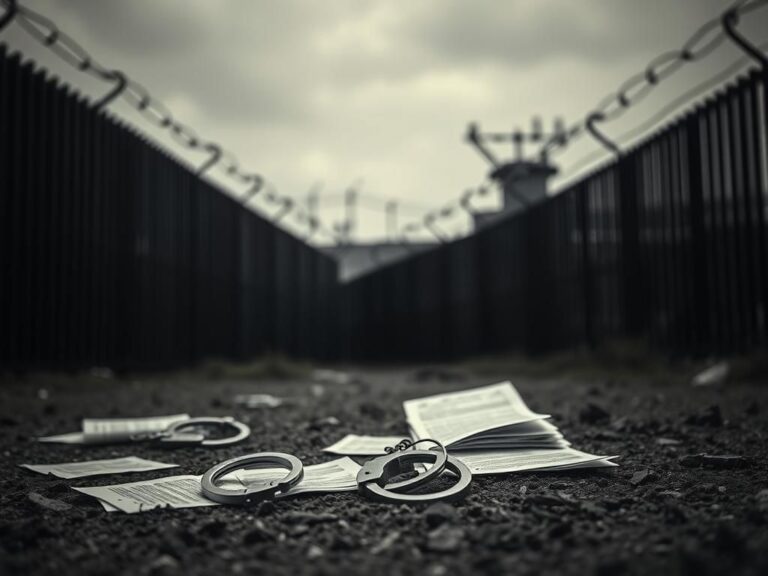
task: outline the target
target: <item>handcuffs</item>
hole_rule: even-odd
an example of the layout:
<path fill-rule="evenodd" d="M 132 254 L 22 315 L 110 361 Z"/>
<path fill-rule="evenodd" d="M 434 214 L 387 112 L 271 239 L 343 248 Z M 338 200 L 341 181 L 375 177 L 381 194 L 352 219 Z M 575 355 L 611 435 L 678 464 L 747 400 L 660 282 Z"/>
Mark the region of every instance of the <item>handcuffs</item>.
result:
<path fill-rule="evenodd" d="M 468 467 L 458 460 L 448 455 L 443 445 L 435 440 L 423 439 L 412 443 L 405 439 L 396 446 L 387 450 L 388 454 L 367 461 L 359 471 L 357 477 L 358 489 L 364 495 L 377 501 L 395 503 L 427 503 L 441 500 L 452 501 L 462 499 L 469 491 L 472 480 L 472 474 Z M 424 485 L 442 475 L 446 470 L 458 477 L 456 483 L 441 491 L 423 494 L 404 493 Z M 430 468 L 413 478 L 397 482 L 389 482 L 392 478 L 413 470 L 413 463 L 433 464 Z M 441 450 L 417 450 L 412 447 L 423 442 L 432 442 Z"/>
<path fill-rule="evenodd" d="M 458 460 L 448 455 L 444 446 L 435 440 L 423 439 L 415 442 L 404 440 L 394 447 L 387 449 L 388 454 L 370 460 L 361 467 L 356 478 L 360 493 L 376 501 L 398 503 L 428 503 L 440 500 L 453 501 L 463 498 L 469 491 L 473 476 L 468 467 Z M 276 452 L 262 452 L 234 458 L 220 463 L 207 470 L 201 480 L 201 490 L 205 497 L 220 504 L 239 505 L 250 505 L 277 497 L 286 493 L 303 479 L 303 463 L 293 455 Z M 255 481 L 242 488 L 231 489 L 220 486 L 216 483 L 232 471 L 276 467 L 288 469 L 287 474 L 282 479 Z M 415 494 L 409 492 L 438 478 L 446 471 L 457 477 L 457 482 L 442 491 L 423 494 Z M 390 481 L 397 476 L 414 470 L 414 463 L 431 464 L 431 467 L 411 478 L 395 482 Z M 414 446 L 424 442 L 434 443 L 440 450 L 416 450 Z"/>
<path fill-rule="evenodd" d="M 288 491 L 303 479 L 303 466 L 301 460 L 292 455 L 275 452 L 264 452 L 234 458 L 220 463 L 207 470 L 201 480 L 202 493 L 207 498 L 217 503 L 235 505 L 251 505 L 265 500 L 269 500 Z M 285 468 L 290 471 L 283 479 L 254 482 L 243 488 L 229 489 L 217 485 L 217 481 L 230 472 L 243 469 L 273 468 L 276 467 Z"/>
<path fill-rule="evenodd" d="M 245 424 L 230 417 L 201 417 L 177 421 L 164 430 L 155 432 L 136 433 L 130 436 L 129 440 L 133 442 L 152 442 L 165 447 L 202 446 L 207 447 L 215 447 L 233 444 L 246 439 L 250 434 L 250 428 Z M 199 432 L 184 430 L 188 428 L 201 427 L 203 426 L 212 426 L 231 430 L 235 434 L 223 438 L 211 439 Z"/>

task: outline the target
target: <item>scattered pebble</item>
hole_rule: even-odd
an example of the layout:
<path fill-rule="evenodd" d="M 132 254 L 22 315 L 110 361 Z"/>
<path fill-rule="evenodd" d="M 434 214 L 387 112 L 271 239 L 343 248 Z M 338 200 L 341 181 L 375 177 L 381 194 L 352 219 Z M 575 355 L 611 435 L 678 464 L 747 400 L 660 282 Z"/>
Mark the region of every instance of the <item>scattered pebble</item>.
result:
<path fill-rule="evenodd" d="M 689 468 L 703 467 L 716 468 L 741 468 L 750 466 L 753 463 L 751 459 L 743 456 L 733 455 L 711 455 L 702 453 L 695 455 L 687 455 L 680 458 L 679 462 L 681 466 Z"/>
<path fill-rule="evenodd" d="M 676 446 L 682 444 L 680 440 L 669 438 L 660 437 L 656 439 L 656 443 L 661 446 Z"/>
<path fill-rule="evenodd" d="M 298 511 L 292 511 L 285 514 L 282 518 L 285 522 L 293 524 L 302 524 L 313 525 L 322 523 L 335 522 L 339 520 L 339 516 L 331 513 L 318 513 Z"/>
<path fill-rule="evenodd" d="M 444 553 L 457 551 L 461 546 L 465 538 L 465 533 L 463 529 L 445 524 L 428 533 L 426 549 L 433 552 L 440 552 Z"/>
<path fill-rule="evenodd" d="M 313 560 L 321 557 L 325 554 L 322 548 L 316 545 L 311 545 L 308 550 L 306 555 L 308 559 Z"/>
<path fill-rule="evenodd" d="M 72 510 L 73 506 L 67 503 L 57 500 L 48 498 L 36 492 L 30 492 L 28 495 L 28 499 L 35 504 L 39 506 L 55 512 L 68 512 Z"/>
<path fill-rule="evenodd" d="M 635 486 L 638 486 L 650 482 L 654 481 L 658 479 L 658 475 L 653 471 L 649 469 L 645 469 L 634 473 L 630 480 L 630 483 Z"/>
<path fill-rule="evenodd" d="M 723 420 L 720 408 L 718 405 L 713 405 L 700 412 L 690 415 L 686 418 L 685 423 L 688 424 L 701 426 L 720 427 L 723 425 Z"/>
<path fill-rule="evenodd" d="M 579 412 L 579 418 L 582 423 L 590 424 L 594 424 L 602 422 L 607 422 L 610 418 L 610 414 L 607 410 L 595 403 L 589 403 Z"/>
<path fill-rule="evenodd" d="M 456 508 L 445 502 L 437 502 L 428 506 L 424 512 L 424 516 L 426 523 L 429 528 L 435 528 L 447 522 L 453 522 L 458 518 L 458 514 Z"/>
<path fill-rule="evenodd" d="M 391 531 L 378 543 L 370 549 L 370 554 L 376 555 L 381 553 L 387 550 L 399 539 L 400 535 L 400 531 Z"/>

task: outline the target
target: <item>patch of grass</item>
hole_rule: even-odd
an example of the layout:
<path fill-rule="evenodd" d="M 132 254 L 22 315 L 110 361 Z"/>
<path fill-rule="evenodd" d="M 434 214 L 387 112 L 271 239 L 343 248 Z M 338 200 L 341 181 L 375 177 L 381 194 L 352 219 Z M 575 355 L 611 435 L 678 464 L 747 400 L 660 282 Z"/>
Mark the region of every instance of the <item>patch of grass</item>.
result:
<path fill-rule="evenodd" d="M 196 369 L 191 371 L 192 375 L 212 380 L 282 380 L 306 378 L 310 376 L 312 367 L 309 363 L 295 360 L 279 355 L 268 355 L 249 362 L 235 362 L 216 359 L 208 360 Z"/>
<path fill-rule="evenodd" d="M 659 382 L 688 381 L 697 370 L 705 368 L 707 363 L 682 360 L 672 361 L 665 357 L 653 352 L 642 342 L 626 340 L 609 342 L 593 350 L 579 349 L 544 355 L 530 356 L 514 354 L 470 359 L 460 364 L 466 369 L 479 374 L 500 374 L 505 373 L 537 378 L 563 377 L 581 379 L 600 379 L 631 380 L 644 379 Z"/>

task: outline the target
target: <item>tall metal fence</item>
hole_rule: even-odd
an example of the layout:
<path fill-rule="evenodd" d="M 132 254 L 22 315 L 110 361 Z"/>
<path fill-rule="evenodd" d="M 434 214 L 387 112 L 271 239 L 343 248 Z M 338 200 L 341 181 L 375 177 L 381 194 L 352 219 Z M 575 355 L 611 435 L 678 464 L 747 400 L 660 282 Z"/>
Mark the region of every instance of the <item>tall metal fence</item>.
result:
<path fill-rule="evenodd" d="M 553 197 L 470 236 L 371 273 L 343 287 L 340 299 L 347 304 L 343 318 L 348 357 L 373 361 L 443 359 L 515 350 L 537 353 L 584 345 L 591 346 L 616 337 L 645 338 L 656 348 L 674 355 L 703 355 L 746 351 L 767 344 L 768 288 L 767 203 L 768 197 L 766 72 L 754 70 L 609 164 Z"/>
<path fill-rule="evenodd" d="M 244 359 L 273 350 L 300 357 L 326 358 L 335 353 L 334 314 L 337 266 L 332 260 L 258 216 L 201 179 L 108 113 L 96 111 L 86 99 L 0 46 L 0 308 L 0 366 L 11 369 L 109 367 L 118 368 L 156 368 L 182 366 L 210 357 Z"/>

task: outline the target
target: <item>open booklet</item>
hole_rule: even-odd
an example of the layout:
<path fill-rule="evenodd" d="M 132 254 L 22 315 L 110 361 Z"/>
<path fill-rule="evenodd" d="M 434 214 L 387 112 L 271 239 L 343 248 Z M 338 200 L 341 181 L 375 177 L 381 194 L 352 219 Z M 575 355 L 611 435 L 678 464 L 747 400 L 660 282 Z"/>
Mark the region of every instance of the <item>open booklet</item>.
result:
<path fill-rule="evenodd" d="M 611 460 L 616 456 L 593 455 L 573 449 L 547 415 L 532 412 L 509 381 L 464 391 L 441 394 L 425 398 L 406 401 L 404 407 L 413 440 L 428 438 L 437 440 L 444 444 L 451 454 L 468 465 L 473 474 L 495 474 L 521 471 L 564 470 L 578 468 L 617 467 Z M 384 454 L 386 448 L 396 445 L 402 438 L 395 436 L 370 436 L 348 435 L 323 451 L 342 455 L 359 456 Z"/>
<path fill-rule="evenodd" d="M 405 416 L 415 439 L 429 438 L 436 439 L 452 450 L 494 450 L 516 448 L 563 448 L 569 446 L 556 426 L 547 421 L 549 415 L 536 413 L 530 410 L 510 381 L 464 391 L 448 393 L 404 402 Z"/>

